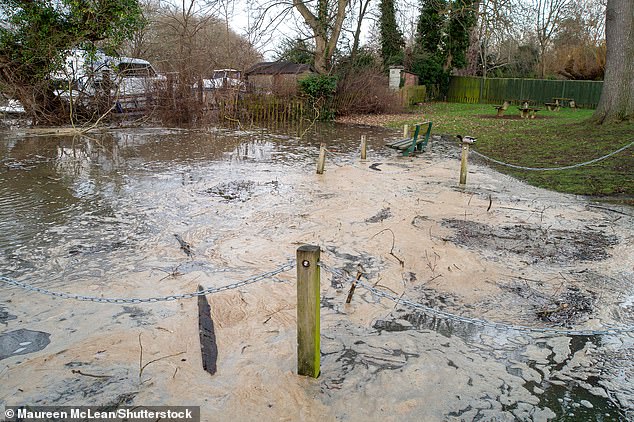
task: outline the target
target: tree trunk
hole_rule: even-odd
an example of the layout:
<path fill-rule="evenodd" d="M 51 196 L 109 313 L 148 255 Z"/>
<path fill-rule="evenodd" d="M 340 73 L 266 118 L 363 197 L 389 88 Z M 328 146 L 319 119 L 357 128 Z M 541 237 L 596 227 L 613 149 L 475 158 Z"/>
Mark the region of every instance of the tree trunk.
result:
<path fill-rule="evenodd" d="M 317 16 L 310 10 L 302 0 L 293 0 L 293 5 L 302 16 L 306 24 L 313 33 L 315 41 L 316 47 L 314 56 L 315 68 L 320 74 L 325 74 L 329 72 L 331 58 L 334 54 L 346 14 L 346 10 L 349 0 L 338 0 L 335 2 L 336 6 L 329 6 L 336 7 L 333 20 L 330 22 L 328 18 L 330 12 L 325 8 L 330 5 L 324 0 L 319 0 L 318 5 Z"/>
<path fill-rule="evenodd" d="M 608 0 L 606 10 L 606 42 L 607 46 L 605 74 L 603 88 L 598 106 L 592 118 L 598 123 L 628 120 L 634 120 L 634 0 Z"/>
<path fill-rule="evenodd" d="M 476 0 L 473 5 L 473 8 L 476 13 L 477 19 L 476 23 L 469 31 L 469 46 L 466 54 L 467 66 L 463 73 L 465 76 L 477 76 L 479 68 L 479 54 L 481 47 L 481 43 L 480 34 L 483 16 L 480 13 L 480 0 Z"/>

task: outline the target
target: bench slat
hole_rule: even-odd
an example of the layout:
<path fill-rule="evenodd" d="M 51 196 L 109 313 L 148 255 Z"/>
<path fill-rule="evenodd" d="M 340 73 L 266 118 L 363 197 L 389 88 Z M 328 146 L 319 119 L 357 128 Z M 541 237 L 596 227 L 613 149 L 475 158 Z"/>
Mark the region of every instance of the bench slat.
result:
<path fill-rule="evenodd" d="M 406 156 L 415 151 L 422 151 L 425 146 L 427 145 L 431 131 L 432 123 L 431 121 L 415 124 L 415 130 L 413 138 L 405 139 L 392 142 L 385 145 L 388 147 L 402 151 L 404 156 Z M 422 140 L 418 138 L 420 131 L 421 127 L 427 125 L 427 129 Z"/>

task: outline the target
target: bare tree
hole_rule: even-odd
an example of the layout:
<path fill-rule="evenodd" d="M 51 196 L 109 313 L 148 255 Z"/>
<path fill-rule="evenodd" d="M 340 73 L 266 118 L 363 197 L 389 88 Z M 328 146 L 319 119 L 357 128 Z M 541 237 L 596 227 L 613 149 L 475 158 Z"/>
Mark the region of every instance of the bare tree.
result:
<path fill-rule="evenodd" d="M 510 44 L 515 44 L 520 35 L 516 29 L 518 25 L 513 19 L 513 11 L 518 9 L 518 4 L 516 0 L 481 0 L 473 6 L 478 10 L 477 24 L 472 30 L 470 36 L 470 46 L 467 52 L 468 65 L 466 70 L 466 74 L 474 75 L 480 72 L 485 78 L 488 72 L 498 67 L 509 65 L 511 60 L 509 52 L 506 47 Z"/>
<path fill-rule="evenodd" d="M 540 56 L 540 77 L 544 78 L 546 69 L 545 54 L 553 39 L 560 27 L 562 22 L 568 15 L 572 4 L 572 0 L 531 0 L 529 6 L 533 13 L 533 27 L 535 31 L 539 48 Z"/>
<path fill-rule="evenodd" d="M 351 4 L 351 8 L 356 5 L 358 7 L 358 11 L 356 15 L 356 22 L 353 39 L 353 45 L 351 51 L 351 61 L 353 63 L 359 49 L 362 26 L 368 12 L 368 9 L 372 1 L 373 0 L 356 0 L 354 4 Z"/>

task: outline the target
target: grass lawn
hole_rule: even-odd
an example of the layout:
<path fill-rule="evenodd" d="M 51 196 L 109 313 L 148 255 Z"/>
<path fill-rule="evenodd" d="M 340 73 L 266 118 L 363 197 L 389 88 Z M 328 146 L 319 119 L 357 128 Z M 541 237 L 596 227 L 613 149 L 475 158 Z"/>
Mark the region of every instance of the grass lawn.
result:
<path fill-rule="evenodd" d="M 478 138 L 474 149 L 483 154 L 504 162 L 523 166 L 540 168 L 565 166 L 585 162 L 612 152 L 634 140 L 634 123 L 624 123 L 599 126 L 588 122 L 594 110 L 583 110 L 573 111 L 567 107 L 557 112 L 548 111 L 545 107 L 538 112 L 536 119 L 520 119 L 517 106 L 510 106 L 504 118 L 497 118 L 493 105 L 446 103 L 430 103 L 422 105 L 417 111 L 422 116 L 390 124 L 395 127 L 423 120 L 433 120 L 433 134 L 468 135 Z M 510 174 L 531 184 L 563 192 L 607 197 L 634 205 L 634 145 L 616 155 L 597 163 L 573 169 L 557 171 L 523 171 L 493 164 L 499 171 Z"/>

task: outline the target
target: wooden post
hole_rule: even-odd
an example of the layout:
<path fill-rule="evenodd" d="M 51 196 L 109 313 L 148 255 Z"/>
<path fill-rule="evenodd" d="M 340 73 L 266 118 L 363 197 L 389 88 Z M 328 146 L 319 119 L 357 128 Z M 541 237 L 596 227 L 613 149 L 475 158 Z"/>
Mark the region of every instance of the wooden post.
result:
<path fill-rule="evenodd" d="M 320 256 L 320 247 L 313 245 L 303 245 L 298 248 L 296 253 L 297 263 L 297 340 L 298 374 L 318 378 L 320 371 L 320 268 L 318 264 Z"/>
<path fill-rule="evenodd" d="M 475 142 L 477 139 L 467 136 L 459 137 L 462 141 L 461 167 L 460 174 L 460 186 L 463 187 L 466 185 L 467 171 L 468 163 L 469 145 Z"/>
<path fill-rule="evenodd" d="M 322 143 L 320 147 L 320 151 L 319 156 L 317 167 L 317 174 L 323 174 L 325 165 L 326 155 L 326 148 L 324 143 Z"/>
<path fill-rule="evenodd" d="M 367 136 L 363 135 L 361 137 L 361 159 L 364 160 L 366 159 L 367 155 L 367 146 L 366 137 Z"/>
<path fill-rule="evenodd" d="M 468 163 L 469 143 L 463 142 L 462 147 L 461 163 L 460 176 L 460 183 L 461 187 L 466 185 L 467 171 Z"/>
<path fill-rule="evenodd" d="M 403 131 L 403 135 L 404 139 L 408 139 L 409 137 L 409 125 L 405 124 L 404 127 Z"/>

